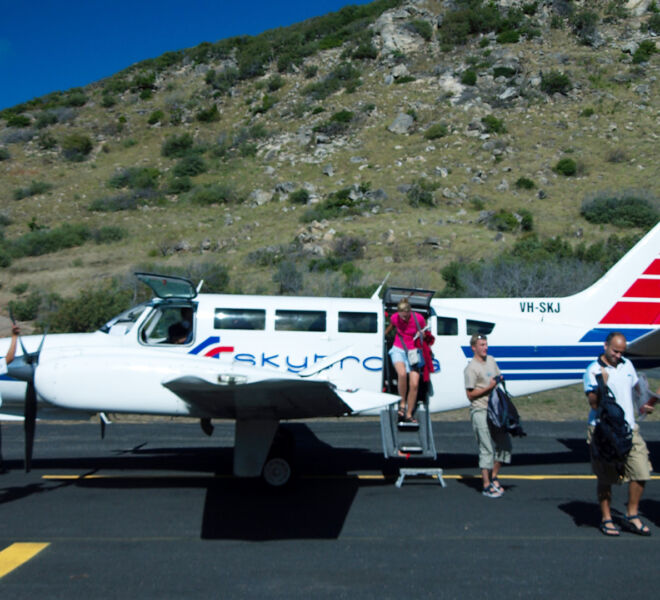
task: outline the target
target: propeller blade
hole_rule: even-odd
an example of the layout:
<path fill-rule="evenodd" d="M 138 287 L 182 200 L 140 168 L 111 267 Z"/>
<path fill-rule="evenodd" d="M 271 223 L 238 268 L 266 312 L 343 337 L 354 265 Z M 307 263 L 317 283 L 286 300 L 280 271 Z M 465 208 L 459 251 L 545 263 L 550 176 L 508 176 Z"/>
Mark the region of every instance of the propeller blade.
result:
<path fill-rule="evenodd" d="M 25 471 L 28 472 L 31 470 L 31 465 L 35 432 L 36 425 L 37 403 L 37 396 L 33 378 L 27 384 L 24 409 L 25 455 Z"/>

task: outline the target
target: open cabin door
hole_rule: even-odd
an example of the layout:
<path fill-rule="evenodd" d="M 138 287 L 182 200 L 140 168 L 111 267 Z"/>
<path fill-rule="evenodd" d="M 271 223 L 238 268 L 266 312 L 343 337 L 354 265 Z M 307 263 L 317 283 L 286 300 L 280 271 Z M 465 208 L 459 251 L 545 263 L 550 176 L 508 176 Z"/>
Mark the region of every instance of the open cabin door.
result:
<path fill-rule="evenodd" d="M 386 458 L 413 458 L 436 459 L 437 455 L 434 443 L 430 415 L 428 408 L 428 386 L 420 379 L 417 407 L 415 414 L 418 424 L 399 423 L 396 402 L 380 413 L 383 452 Z M 428 322 L 434 311 L 430 305 L 435 292 L 430 290 L 391 287 L 386 290 L 383 297 L 383 309 L 388 317 L 396 312 L 397 304 L 403 299 L 407 299 L 414 311 L 422 316 Z M 397 377 L 388 353 L 392 341 L 388 340 L 384 345 L 383 367 L 383 388 L 392 394 L 398 394 Z M 443 486 L 442 469 L 434 468 L 410 468 L 401 470 L 397 486 L 400 486 L 405 475 L 435 475 Z"/>

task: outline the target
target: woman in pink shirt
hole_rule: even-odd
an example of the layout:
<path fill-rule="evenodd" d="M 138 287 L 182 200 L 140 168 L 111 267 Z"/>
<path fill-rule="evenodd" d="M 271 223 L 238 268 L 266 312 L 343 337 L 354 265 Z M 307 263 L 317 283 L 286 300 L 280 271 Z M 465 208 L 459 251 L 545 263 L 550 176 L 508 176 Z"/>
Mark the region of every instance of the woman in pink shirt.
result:
<path fill-rule="evenodd" d="M 413 416 L 416 405 L 420 376 L 420 369 L 419 364 L 411 366 L 408 358 L 407 351 L 422 347 L 420 333 L 426 326 L 425 320 L 421 315 L 414 313 L 407 299 L 402 299 L 397 306 L 397 312 L 393 314 L 384 334 L 388 335 L 394 328 L 396 331 L 393 345 L 389 352 L 393 364 L 397 374 L 398 390 L 400 397 L 398 414 L 400 422 L 417 423 Z"/>

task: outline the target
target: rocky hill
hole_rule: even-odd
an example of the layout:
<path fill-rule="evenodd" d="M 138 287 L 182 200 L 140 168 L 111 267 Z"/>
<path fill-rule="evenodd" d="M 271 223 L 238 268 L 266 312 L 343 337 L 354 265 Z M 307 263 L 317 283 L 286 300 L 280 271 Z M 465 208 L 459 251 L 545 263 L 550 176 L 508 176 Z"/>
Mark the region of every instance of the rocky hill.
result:
<path fill-rule="evenodd" d="M 660 183 L 660 88 L 659 82 L 660 15 L 656 3 L 646 0 L 573 2 L 565 0 L 484 3 L 480 0 L 380 0 L 364 7 L 353 7 L 288 28 L 167 53 L 83 88 L 58 92 L 0 112 L 0 225 L 4 231 L 0 248 L 0 306 L 12 301 L 28 321 L 82 290 L 116 286 L 136 267 L 175 270 L 210 279 L 211 288 L 248 293 L 364 294 L 391 271 L 390 283 L 443 290 L 449 267 L 517 252 L 523 239 L 564 248 L 549 258 L 578 254 L 581 258 L 615 234 L 632 240 L 657 221 Z M 567 291 L 582 278 L 564 274 Z"/>

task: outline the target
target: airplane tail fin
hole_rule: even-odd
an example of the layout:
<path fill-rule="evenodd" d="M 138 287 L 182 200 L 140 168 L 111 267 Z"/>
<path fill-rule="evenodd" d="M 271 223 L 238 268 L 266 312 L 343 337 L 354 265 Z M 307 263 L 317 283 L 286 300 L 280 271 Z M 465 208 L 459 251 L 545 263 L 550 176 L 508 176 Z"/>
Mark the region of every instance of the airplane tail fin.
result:
<path fill-rule="evenodd" d="M 637 329 L 639 336 L 656 328 L 660 323 L 660 223 L 658 223 L 617 263 L 599 280 L 587 289 L 572 297 L 582 314 L 580 319 L 593 324 L 594 331 L 610 331 L 618 329 Z"/>

